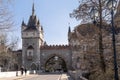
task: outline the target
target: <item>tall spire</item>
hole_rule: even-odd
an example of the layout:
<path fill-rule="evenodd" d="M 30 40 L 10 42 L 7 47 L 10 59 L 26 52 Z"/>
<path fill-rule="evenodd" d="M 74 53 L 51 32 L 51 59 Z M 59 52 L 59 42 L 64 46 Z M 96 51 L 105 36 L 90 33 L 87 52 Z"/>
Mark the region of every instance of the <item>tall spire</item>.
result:
<path fill-rule="evenodd" d="M 68 23 L 69 27 L 68 28 L 68 42 L 70 46 L 71 33 L 70 23 Z"/>
<path fill-rule="evenodd" d="M 68 23 L 69 25 L 68 34 L 71 33 L 70 23 Z"/>
<path fill-rule="evenodd" d="M 32 15 L 34 15 L 35 9 L 34 8 L 34 4 L 33 2 L 32 11 Z"/>

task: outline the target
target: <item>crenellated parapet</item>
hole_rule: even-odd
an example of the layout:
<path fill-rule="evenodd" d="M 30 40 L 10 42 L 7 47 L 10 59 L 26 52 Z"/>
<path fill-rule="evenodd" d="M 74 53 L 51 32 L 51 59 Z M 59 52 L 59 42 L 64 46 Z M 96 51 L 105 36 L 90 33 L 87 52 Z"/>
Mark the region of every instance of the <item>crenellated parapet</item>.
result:
<path fill-rule="evenodd" d="M 67 49 L 71 47 L 68 45 L 44 45 L 43 47 L 42 45 L 40 49 Z"/>

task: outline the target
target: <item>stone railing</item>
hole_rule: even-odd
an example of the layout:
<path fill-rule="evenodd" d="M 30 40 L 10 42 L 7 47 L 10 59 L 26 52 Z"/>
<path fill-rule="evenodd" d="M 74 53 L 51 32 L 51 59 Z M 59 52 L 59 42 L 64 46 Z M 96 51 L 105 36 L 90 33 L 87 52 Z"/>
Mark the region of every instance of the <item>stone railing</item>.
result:
<path fill-rule="evenodd" d="M 87 79 L 86 78 L 82 76 L 82 74 L 80 70 L 76 71 L 68 71 L 68 74 L 75 80 L 89 80 Z"/>
<path fill-rule="evenodd" d="M 17 76 L 21 76 L 21 71 L 18 71 L 18 74 L 17 71 L 11 71 L 9 72 L 0 72 L 0 78 L 7 77 L 12 77 Z M 26 75 L 30 75 L 28 74 L 31 72 L 27 71 Z M 25 74 L 26 73 L 22 74 L 25 75 Z"/>

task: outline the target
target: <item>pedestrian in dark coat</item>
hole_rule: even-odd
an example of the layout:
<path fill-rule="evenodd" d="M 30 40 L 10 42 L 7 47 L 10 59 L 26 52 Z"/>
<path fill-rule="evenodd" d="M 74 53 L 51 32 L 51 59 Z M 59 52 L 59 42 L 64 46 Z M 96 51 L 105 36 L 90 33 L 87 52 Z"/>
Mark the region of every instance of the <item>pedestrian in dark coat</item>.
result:
<path fill-rule="evenodd" d="M 24 68 L 22 66 L 21 69 L 21 75 L 23 75 Z"/>
<path fill-rule="evenodd" d="M 24 72 L 25 70 L 25 76 L 27 73 L 27 69 L 25 67 Z"/>

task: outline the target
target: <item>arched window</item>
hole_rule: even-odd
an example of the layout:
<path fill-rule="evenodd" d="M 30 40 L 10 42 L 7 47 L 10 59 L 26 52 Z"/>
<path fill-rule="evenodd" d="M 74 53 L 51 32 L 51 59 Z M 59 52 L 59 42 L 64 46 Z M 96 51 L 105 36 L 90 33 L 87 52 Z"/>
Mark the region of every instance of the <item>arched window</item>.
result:
<path fill-rule="evenodd" d="M 33 54 L 33 50 L 35 49 L 31 46 L 30 45 L 27 49 L 27 58 L 28 60 L 32 60 Z"/>

